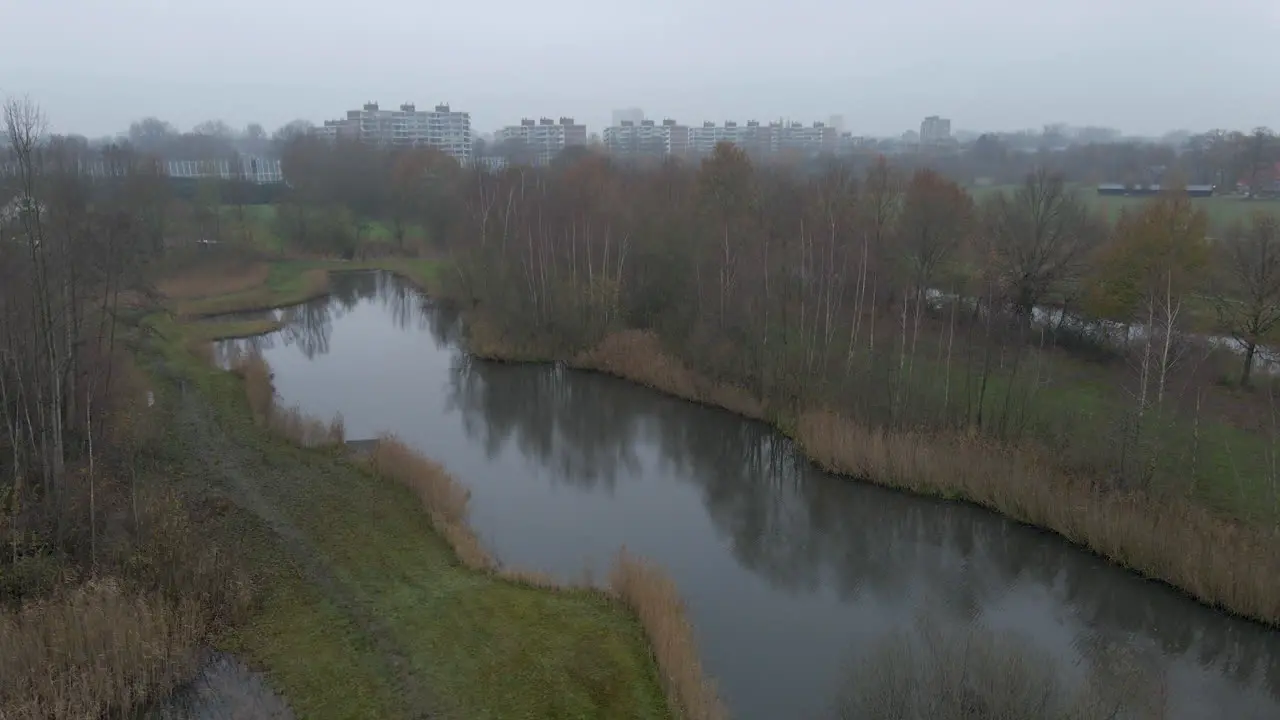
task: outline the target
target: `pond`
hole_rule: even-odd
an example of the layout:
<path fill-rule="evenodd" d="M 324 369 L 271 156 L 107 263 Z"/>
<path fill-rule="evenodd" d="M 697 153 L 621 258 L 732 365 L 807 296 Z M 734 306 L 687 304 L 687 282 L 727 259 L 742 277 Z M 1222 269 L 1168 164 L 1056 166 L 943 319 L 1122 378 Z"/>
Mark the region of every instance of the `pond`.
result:
<path fill-rule="evenodd" d="M 365 439 L 388 430 L 444 465 L 472 490 L 471 521 L 478 534 L 504 563 L 568 579 L 603 578 L 619 546 L 658 562 L 674 578 L 689 609 L 705 668 L 716 680 L 736 719 L 823 718 L 849 677 L 849 663 L 886 631 L 911 628 L 922 613 L 945 626 L 1014 630 L 1059 661 L 1063 676 L 1083 677 L 1106 649 L 1126 647 L 1161 679 L 1169 718 L 1280 718 L 1280 633 L 1212 611 L 1161 585 L 1141 580 L 1051 536 L 974 507 L 913 497 L 820 472 L 800 458 L 790 443 L 764 425 L 671 398 L 620 380 L 546 365 L 511 365 L 471 360 L 459 347 L 460 319 L 387 274 L 369 272 L 335 274 L 332 297 L 277 312 L 286 326 L 272 335 L 219 345 L 254 344 L 271 365 L 281 399 L 321 418 L 342 413 L 349 439 Z"/>

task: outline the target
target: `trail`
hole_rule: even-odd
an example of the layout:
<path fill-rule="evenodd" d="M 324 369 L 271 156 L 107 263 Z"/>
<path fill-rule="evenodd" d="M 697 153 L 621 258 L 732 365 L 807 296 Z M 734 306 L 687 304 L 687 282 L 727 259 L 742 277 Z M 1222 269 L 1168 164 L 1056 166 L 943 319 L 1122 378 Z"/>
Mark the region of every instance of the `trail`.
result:
<path fill-rule="evenodd" d="M 222 494 L 236 506 L 260 519 L 279 540 L 281 546 L 309 581 L 365 635 L 395 681 L 408 718 L 415 720 L 443 720 L 447 718 L 430 692 L 426 680 L 415 673 L 405 651 L 387 623 L 362 605 L 303 531 L 291 523 L 272 495 L 303 491 L 311 483 L 310 468 L 267 463 L 251 448 L 235 442 L 218 424 L 213 409 L 199 392 L 186 386 L 184 381 L 161 367 L 160 374 L 171 378 L 179 395 L 175 429 L 186 446 L 184 456 L 187 476 Z"/>

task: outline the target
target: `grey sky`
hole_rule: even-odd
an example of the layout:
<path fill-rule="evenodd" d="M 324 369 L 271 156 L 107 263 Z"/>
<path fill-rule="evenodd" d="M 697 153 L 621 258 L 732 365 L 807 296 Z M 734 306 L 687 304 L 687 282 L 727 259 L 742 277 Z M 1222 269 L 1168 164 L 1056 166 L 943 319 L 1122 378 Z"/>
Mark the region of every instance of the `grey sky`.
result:
<path fill-rule="evenodd" d="M 426 105 L 444 101 L 471 112 L 476 129 L 487 131 L 530 115 L 571 115 L 598 131 L 614 108 L 640 106 L 649 117 L 673 116 L 685 122 L 788 118 L 808 122 L 840 113 L 854 133 L 889 134 L 912 128 L 928 113 L 951 117 L 955 129 L 1018 129 L 1054 121 L 1101 124 L 1149 134 L 1177 128 L 1280 126 L 1280 0 L 706 0 L 553 1 L 361 0 L 0 0 L 0 93 L 26 93 L 44 106 L 56 130 L 98 135 L 123 129 L 134 119 L 153 114 L 185 128 L 214 117 L 238 126 L 258 120 L 270 130 L 298 116 L 320 122 L 368 100 Z"/>

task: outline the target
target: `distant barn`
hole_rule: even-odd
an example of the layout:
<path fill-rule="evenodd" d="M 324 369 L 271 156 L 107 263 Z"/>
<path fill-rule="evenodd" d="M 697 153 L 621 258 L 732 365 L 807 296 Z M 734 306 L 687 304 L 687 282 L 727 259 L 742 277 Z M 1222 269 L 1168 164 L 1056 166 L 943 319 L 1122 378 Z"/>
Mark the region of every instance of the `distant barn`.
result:
<path fill-rule="evenodd" d="M 1114 196 L 1147 197 L 1159 194 L 1163 188 L 1159 185 L 1126 185 L 1114 183 L 1106 183 L 1097 185 L 1097 195 L 1102 196 Z M 1185 187 L 1186 193 L 1192 197 L 1209 197 L 1213 195 L 1214 185 L 1189 185 Z"/>

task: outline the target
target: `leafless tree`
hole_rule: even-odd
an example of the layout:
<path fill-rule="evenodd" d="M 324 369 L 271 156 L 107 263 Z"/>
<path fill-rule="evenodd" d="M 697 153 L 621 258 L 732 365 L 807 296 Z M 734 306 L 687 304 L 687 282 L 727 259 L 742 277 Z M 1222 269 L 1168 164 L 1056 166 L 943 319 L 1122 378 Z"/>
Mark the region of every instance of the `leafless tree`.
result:
<path fill-rule="evenodd" d="M 1221 324 L 1244 348 L 1244 362 L 1240 378 L 1241 385 L 1248 386 L 1259 347 L 1263 341 L 1280 323 L 1280 217 L 1259 213 L 1247 224 L 1234 224 L 1215 249 L 1219 256 L 1212 294 Z"/>
<path fill-rule="evenodd" d="M 1063 177 L 1041 169 L 1028 176 L 1020 188 L 1011 196 L 1001 193 L 992 195 L 984 204 L 982 211 L 984 245 L 987 250 L 990 271 L 1018 315 L 1027 316 L 1049 293 L 1074 283 L 1084 269 L 1087 256 L 1105 234 L 1104 227 L 1090 216 L 1083 201 L 1066 186 Z"/>

